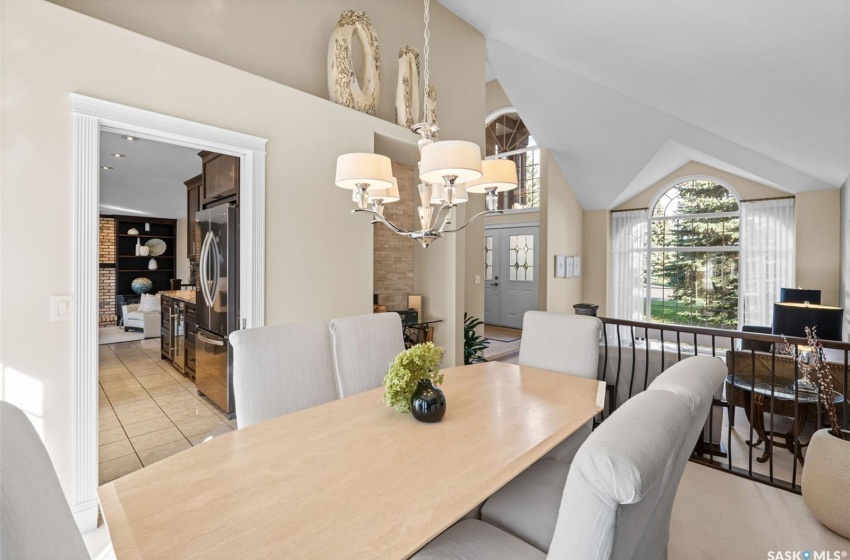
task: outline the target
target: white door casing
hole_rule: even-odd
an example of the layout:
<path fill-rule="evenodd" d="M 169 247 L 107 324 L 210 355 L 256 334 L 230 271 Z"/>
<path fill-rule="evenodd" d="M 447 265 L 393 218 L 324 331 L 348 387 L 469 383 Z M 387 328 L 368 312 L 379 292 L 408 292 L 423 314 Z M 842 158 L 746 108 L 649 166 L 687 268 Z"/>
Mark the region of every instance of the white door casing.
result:
<path fill-rule="evenodd" d="M 74 405 L 73 444 L 73 470 L 71 494 L 71 508 L 80 529 L 84 533 L 96 529 L 98 513 L 97 488 L 98 480 L 98 375 L 99 159 L 99 139 L 101 130 L 221 153 L 240 157 L 240 313 L 243 323 L 240 327 L 258 327 L 264 325 L 265 161 L 265 139 L 77 94 L 71 93 L 73 125 L 74 189 L 74 237 L 73 390 Z"/>

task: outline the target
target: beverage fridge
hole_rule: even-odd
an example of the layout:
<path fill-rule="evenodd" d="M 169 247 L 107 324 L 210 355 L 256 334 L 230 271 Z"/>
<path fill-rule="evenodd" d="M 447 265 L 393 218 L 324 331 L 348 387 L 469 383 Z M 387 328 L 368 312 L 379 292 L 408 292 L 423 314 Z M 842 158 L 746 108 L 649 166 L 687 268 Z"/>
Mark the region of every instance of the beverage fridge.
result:
<path fill-rule="evenodd" d="M 238 329 L 238 267 L 237 256 L 238 228 L 237 224 L 238 212 L 236 206 L 222 205 L 197 212 L 196 219 L 200 231 L 201 245 L 199 260 L 200 288 L 196 303 L 197 324 L 196 347 L 196 386 L 198 391 L 210 399 L 232 418 L 234 411 L 234 404 L 232 380 L 232 356 L 228 338 L 231 332 Z"/>

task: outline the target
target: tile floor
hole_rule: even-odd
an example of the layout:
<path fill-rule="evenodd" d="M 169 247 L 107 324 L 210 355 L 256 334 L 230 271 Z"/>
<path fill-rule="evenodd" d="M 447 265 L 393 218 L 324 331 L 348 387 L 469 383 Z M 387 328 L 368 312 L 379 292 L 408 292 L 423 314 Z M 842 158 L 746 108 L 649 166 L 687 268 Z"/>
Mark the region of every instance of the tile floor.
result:
<path fill-rule="evenodd" d="M 194 384 L 191 379 L 185 377 L 160 357 L 160 344 L 158 338 L 100 346 L 99 381 L 99 483 L 104 484 L 236 428 L 236 420 L 228 420 L 214 405 L 197 395 Z"/>

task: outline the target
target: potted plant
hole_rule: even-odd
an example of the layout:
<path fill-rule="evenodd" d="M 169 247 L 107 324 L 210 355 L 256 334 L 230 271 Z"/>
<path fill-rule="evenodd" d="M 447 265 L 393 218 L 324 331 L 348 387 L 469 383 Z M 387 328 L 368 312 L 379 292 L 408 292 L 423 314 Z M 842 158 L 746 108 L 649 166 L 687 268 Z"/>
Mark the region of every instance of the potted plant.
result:
<path fill-rule="evenodd" d="M 393 361 L 383 381 L 384 391 L 383 400 L 388 406 L 393 407 L 400 413 L 410 412 L 417 420 L 425 422 L 437 422 L 444 416 L 446 407 L 445 395 L 433 385 L 443 383 L 444 377 L 439 370 L 439 364 L 444 354 L 444 349 L 429 342 L 416 345 L 400 353 Z"/>
<path fill-rule="evenodd" d="M 464 312 L 464 364 L 468 365 L 487 361 L 482 352 L 489 347 L 490 343 L 488 339 L 476 333 L 476 328 L 484 323 L 476 317 L 469 316 Z"/>
<path fill-rule="evenodd" d="M 836 409 L 833 379 L 825 360 L 823 347 L 817 335 L 816 328 L 805 327 L 812 358 L 806 375 L 809 382 L 815 385 L 826 411 L 830 427 L 815 432 L 808 446 L 801 482 L 803 497 L 807 506 L 819 521 L 830 529 L 846 538 L 850 538 L 850 477 L 847 473 L 847 466 L 850 462 L 850 431 L 841 430 Z"/>

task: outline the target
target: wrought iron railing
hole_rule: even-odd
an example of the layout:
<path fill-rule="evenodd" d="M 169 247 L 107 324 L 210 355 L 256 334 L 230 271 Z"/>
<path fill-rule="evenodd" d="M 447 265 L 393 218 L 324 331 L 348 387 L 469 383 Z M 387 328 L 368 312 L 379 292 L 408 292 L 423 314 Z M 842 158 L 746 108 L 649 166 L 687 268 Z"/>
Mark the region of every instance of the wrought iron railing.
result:
<path fill-rule="evenodd" d="M 703 433 L 692 457 L 693 461 L 740 476 L 798 493 L 807 438 L 805 432 L 823 427 L 824 417 L 821 397 L 801 380 L 806 372 L 795 356 L 784 354 L 785 338 L 776 335 L 669 324 L 600 318 L 604 324 L 599 375 L 608 388 L 605 409 L 597 419 L 598 423 L 632 396 L 646 389 L 653 379 L 672 364 L 693 355 L 709 355 L 724 359 L 729 373 L 720 395 L 715 398 Z M 835 386 L 839 423 L 847 430 L 850 417 L 848 378 L 850 366 L 850 343 L 822 340 Z M 787 338 L 791 345 L 807 346 L 805 338 Z M 787 465 L 789 457 L 776 455 L 777 448 L 788 448 L 791 465 Z M 742 418 L 735 418 L 739 407 L 747 418 L 745 427 Z M 780 425 L 791 425 L 787 433 L 776 431 Z"/>

